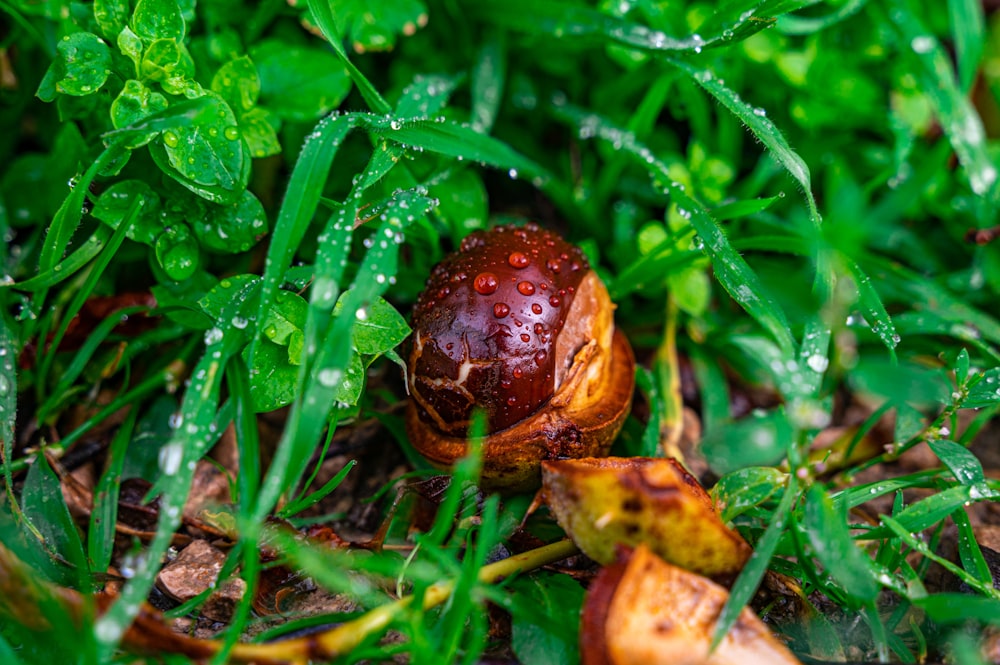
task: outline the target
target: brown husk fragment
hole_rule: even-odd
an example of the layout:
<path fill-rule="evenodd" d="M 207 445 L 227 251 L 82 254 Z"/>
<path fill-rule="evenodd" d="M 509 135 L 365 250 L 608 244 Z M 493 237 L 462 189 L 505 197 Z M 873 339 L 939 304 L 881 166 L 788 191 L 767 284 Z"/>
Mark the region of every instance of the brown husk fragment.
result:
<path fill-rule="evenodd" d="M 655 553 L 674 564 L 727 584 L 740 572 L 752 550 L 739 534 L 725 525 L 717 513 L 711 499 L 695 478 L 685 471 L 675 460 L 666 458 L 588 458 L 576 460 L 547 461 L 542 463 L 543 495 L 560 524 L 584 553 L 604 565 L 614 561 L 616 544 L 635 545 L 646 543 Z"/>
<path fill-rule="evenodd" d="M 500 489 L 511 492 L 533 490 L 540 484 L 539 466 L 542 460 L 606 455 L 630 410 L 634 383 L 634 358 L 628 341 L 620 331 L 615 331 L 610 354 L 591 343 L 578 353 L 569 377 L 553 398 L 535 414 L 511 427 L 484 437 L 482 441 L 483 468 L 480 485 L 486 490 Z M 411 401 L 407 411 L 407 430 L 413 446 L 438 468 L 448 468 L 468 452 L 467 438 L 447 436 L 419 421 L 415 405 Z M 606 359 L 599 363 L 600 368 L 595 371 L 596 358 L 603 355 Z"/>
<path fill-rule="evenodd" d="M 757 665 L 800 664 L 792 654 L 749 609 L 744 609 L 727 635 L 713 652 L 710 648 L 716 621 L 729 596 L 725 589 L 704 578 L 667 563 L 658 557 L 644 544 L 632 551 L 624 551 L 617 562 L 604 568 L 591 585 L 584 604 L 581 629 L 581 658 L 583 665 Z"/>

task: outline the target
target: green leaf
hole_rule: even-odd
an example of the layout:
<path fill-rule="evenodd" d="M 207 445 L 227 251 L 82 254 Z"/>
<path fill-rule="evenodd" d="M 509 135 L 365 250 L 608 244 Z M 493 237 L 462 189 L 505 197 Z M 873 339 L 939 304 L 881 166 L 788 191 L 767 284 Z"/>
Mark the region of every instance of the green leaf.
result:
<path fill-rule="evenodd" d="M 117 229 L 129 209 L 131 202 L 134 198 L 140 198 L 142 202 L 139 216 L 126 233 L 128 238 L 152 246 L 163 229 L 160 213 L 160 198 L 148 184 L 139 180 L 123 180 L 113 184 L 102 193 L 95 204 L 92 215 L 112 228 Z"/>
<path fill-rule="evenodd" d="M 972 621 L 984 622 L 995 625 L 1000 625 L 1000 599 L 978 597 L 967 594 L 951 593 L 939 593 L 919 598 L 913 599 L 914 605 L 926 612 L 932 620 L 944 624 L 960 624 Z"/>
<path fill-rule="evenodd" d="M 168 105 L 166 98 L 162 95 L 151 90 L 138 80 L 131 79 L 126 81 L 122 90 L 111 105 L 111 116 L 113 125 L 117 128 L 121 128 L 131 125 L 152 114 L 166 109 Z"/>
<path fill-rule="evenodd" d="M 111 65 L 111 53 L 106 43 L 96 35 L 86 32 L 77 32 L 62 38 L 56 46 L 58 57 L 50 66 L 37 92 L 38 96 L 45 101 L 54 101 L 56 92 L 74 96 L 83 96 L 92 94 L 101 88 L 107 80 Z"/>
<path fill-rule="evenodd" d="M 395 110 L 396 116 L 400 118 L 419 117 L 425 117 L 441 112 L 459 82 L 459 78 L 436 75 L 427 76 L 423 75 L 418 75 L 411 84 L 404 89 Z"/>
<path fill-rule="evenodd" d="M 174 39 L 160 39 L 151 43 L 144 53 L 139 68 L 140 73 L 142 78 L 158 82 L 171 94 L 179 94 L 183 92 L 185 80 L 192 78 L 194 74 L 194 63 L 185 46 Z"/>
<path fill-rule="evenodd" d="M 136 4 L 130 25 L 135 34 L 147 42 L 153 42 L 157 40 L 174 40 L 179 43 L 185 37 L 185 22 L 180 8 L 176 0 L 139 0 Z"/>
<path fill-rule="evenodd" d="M 257 43 L 249 50 L 260 79 L 260 96 L 259 103 L 280 118 L 300 122 L 313 121 L 337 107 L 351 89 L 351 80 L 347 70 L 336 57 L 325 50 L 295 45 L 275 39 L 269 39 Z"/>
<path fill-rule="evenodd" d="M 135 69 L 135 75 L 139 75 L 141 68 L 142 58 L 144 47 L 140 38 L 126 25 L 123 30 L 117 35 L 117 44 L 122 53 L 128 57 L 133 62 Z"/>
<path fill-rule="evenodd" d="M 584 598 L 584 591 L 578 582 L 566 575 L 539 572 L 531 575 L 516 578 L 510 587 L 515 595 L 512 605 L 512 648 L 519 661 L 525 665 L 561 665 L 579 662 L 578 642 L 579 614 Z"/>
<path fill-rule="evenodd" d="M 236 113 L 240 114 L 253 108 L 259 97 L 261 84 L 256 68 L 250 58 L 244 55 L 229 61 L 217 70 L 211 82 L 211 89 L 222 97 Z"/>
<path fill-rule="evenodd" d="M 273 307 L 269 311 L 268 315 L 263 324 L 262 328 L 263 336 L 275 344 L 288 347 L 287 360 L 290 364 L 300 365 L 302 360 L 302 348 L 303 328 L 306 322 L 308 305 L 304 298 L 295 293 L 283 290 L 279 290 L 276 295 Z"/>
<path fill-rule="evenodd" d="M 256 244 L 258 238 L 267 233 L 268 229 L 267 216 L 259 199 L 250 190 L 244 190 L 238 201 L 230 204 L 206 205 L 206 214 L 193 221 L 193 229 L 202 247 L 220 253 L 229 254 L 248 251 Z"/>
<path fill-rule="evenodd" d="M 851 598 L 860 603 L 871 603 L 875 598 L 879 589 L 875 581 L 876 574 L 873 568 L 871 559 L 856 546 L 848 531 L 846 511 L 836 511 L 834 505 L 820 485 L 813 485 L 807 493 L 802 527 L 811 546 L 813 555 Z"/>
<path fill-rule="evenodd" d="M 724 475 L 710 491 L 712 497 L 723 521 L 730 522 L 736 517 L 766 501 L 785 485 L 788 475 L 772 467 L 747 467 Z"/>
<path fill-rule="evenodd" d="M 175 281 L 183 281 L 191 277 L 197 270 L 200 264 L 200 257 L 198 244 L 189 226 L 182 222 L 176 222 L 163 229 L 154 242 L 154 248 L 157 261 L 169 278 Z"/>
<path fill-rule="evenodd" d="M 970 387 L 968 396 L 962 403 L 965 408 L 981 408 L 993 406 L 1000 403 L 1000 367 L 995 367 L 982 373 L 980 378 L 975 384 Z"/>
<path fill-rule="evenodd" d="M 22 505 L 24 515 L 34 528 L 43 538 L 45 542 L 40 543 L 54 558 L 67 560 L 74 565 L 80 567 L 79 573 L 87 572 L 86 560 L 80 535 L 63 497 L 61 483 L 44 455 L 38 455 L 28 471 L 22 496 Z"/>
<path fill-rule="evenodd" d="M 110 39 L 115 39 L 125 27 L 129 14 L 129 4 L 127 0 L 95 0 L 93 5 L 94 17 L 105 38 Z"/>
<path fill-rule="evenodd" d="M 410 329 L 405 320 L 393 306 L 380 297 L 376 297 L 365 311 L 365 318 L 359 318 L 355 324 L 353 342 L 355 348 L 359 353 L 367 355 L 380 355 L 400 344 L 410 333 Z M 340 315 L 343 302 L 353 299 L 349 290 L 343 293 L 334 309 L 334 316 Z"/>
<path fill-rule="evenodd" d="M 435 212 L 449 225 L 452 237 L 456 242 L 474 230 L 486 227 L 488 216 L 488 195 L 480 175 L 472 169 L 454 170 L 444 178 L 431 184 L 430 191 L 439 202 Z"/>
<path fill-rule="evenodd" d="M 908 533 L 916 533 L 936 524 L 957 509 L 971 501 L 992 500 L 1000 497 L 1000 492 L 981 486 L 958 485 L 939 492 L 908 506 L 894 516 L 896 522 Z M 868 532 L 867 537 L 874 538 L 886 537 L 893 531 L 884 525 Z"/>
<path fill-rule="evenodd" d="M 278 154 L 283 150 L 278 138 L 277 131 L 280 121 L 269 111 L 258 106 L 243 113 L 239 119 L 239 126 L 253 158 L 261 158 Z"/>
<path fill-rule="evenodd" d="M 779 409 L 766 413 L 754 413 L 740 420 L 707 432 L 702 442 L 703 453 L 715 471 L 724 474 L 746 467 L 772 465 L 784 458 L 792 441 L 792 429 L 783 410 Z"/>
<path fill-rule="evenodd" d="M 427 9 L 421 0 L 382 0 L 376 4 L 363 0 L 330 0 L 330 5 L 341 36 L 347 37 L 356 52 L 389 50 L 395 46 L 398 35 L 411 35 L 427 22 Z"/>
<path fill-rule="evenodd" d="M 232 111 L 227 104 L 213 93 L 207 93 L 206 98 L 210 111 L 204 115 L 201 123 L 166 131 L 161 135 L 160 140 L 150 144 L 150 152 L 159 167 L 183 186 L 207 200 L 222 204 L 231 204 L 240 200 L 247 185 L 250 168 L 250 160 Z"/>
<path fill-rule="evenodd" d="M 985 477 L 982 465 L 977 457 L 965 447 L 952 441 L 944 440 L 930 440 L 928 444 L 933 452 L 952 473 L 958 481 L 964 485 L 985 485 Z"/>
<path fill-rule="evenodd" d="M 248 293 L 259 279 L 257 276 L 248 274 L 239 274 L 225 278 L 212 287 L 198 302 L 199 308 L 217 323 L 229 323 L 229 321 L 223 321 L 225 311 L 230 304 L 234 293 Z M 246 327 L 245 322 L 240 329 L 242 329 Z"/>

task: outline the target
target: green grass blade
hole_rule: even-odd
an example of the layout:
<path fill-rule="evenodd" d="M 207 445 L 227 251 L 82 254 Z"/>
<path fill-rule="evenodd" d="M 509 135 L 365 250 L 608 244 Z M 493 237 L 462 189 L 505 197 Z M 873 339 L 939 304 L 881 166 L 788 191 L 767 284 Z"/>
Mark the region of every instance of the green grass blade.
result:
<path fill-rule="evenodd" d="M 87 548 L 92 571 L 99 575 L 108 569 L 114 548 L 118 508 L 119 491 L 122 471 L 126 458 L 126 452 L 132 436 L 138 414 L 138 405 L 133 405 L 122 424 L 112 439 L 108 449 L 106 466 L 94 490 L 94 502 L 88 529 Z"/>
<path fill-rule="evenodd" d="M 491 166 L 510 170 L 512 177 L 521 176 L 536 180 L 536 185 L 542 186 L 552 178 L 544 168 L 513 150 L 506 143 L 477 131 L 470 126 L 443 119 L 420 119 L 400 120 L 367 115 L 363 117 L 367 127 L 380 137 L 408 146 L 426 150 L 453 157 L 477 162 Z"/>
<path fill-rule="evenodd" d="M 18 352 L 16 333 L 12 326 L 6 301 L 6 292 L 0 291 L 0 302 L 3 306 L 0 310 L 0 453 L 3 464 L 4 484 L 8 503 L 15 514 L 19 511 L 18 505 L 14 497 L 14 486 L 12 472 L 12 462 L 17 414 L 18 377 L 15 363 Z"/>
<path fill-rule="evenodd" d="M 855 15 L 867 4 L 869 0 L 848 0 L 824 16 L 798 16 L 787 14 L 780 16 L 777 20 L 777 29 L 784 34 L 793 35 L 806 35 L 825 30 Z"/>
<path fill-rule="evenodd" d="M 872 331 L 879 338 L 889 351 L 891 357 L 895 360 L 895 349 L 901 340 L 893 322 L 870 278 L 857 263 L 848 260 L 848 267 L 854 279 L 858 292 L 858 303 L 869 322 Z"/>
<path fill-rule="evenodd" d="M 42 353 L 39 360 L 37 381 L 39 391 L 44 390 L 49 371 L 59 346 L 72 320 L 83 306 L 86 300 L 91 294 L 124 240 L 127 232 L 134 222 L 141 206 L 141 199 L 137 196 L 132 202 L 126 214 L 98 258 L 81 286 L 64 312 L 60 323 L 49 344 L 48 351 Z"/>
<path fill-rule="evenodd" d="M 96 229 L 87 242 L 81 245 L 63 260 L 55 265 L 22 282 L 0 284 L 0 288 L 11 288 L 24 291 L 35 291 L 49 288 L 73 276 L 102 251 L 113 232 L 110 227 L 102 225 Z"/>
<path fill-rule="evenodd" d="M 975 0 L 947 0 L 952 36 L 954 42 L 958 68 L 958 81 L 961 90 L 967 93 L 971 90 L 980 67 L 980 59 L 983 55 L 986 38 L 985 22 L 982 3 Z"/>
<path fill-rule="evenodd" d="M 794 358 L 796 344 L 789 330 L 788 322 L 783 310 L 767 293 L 757 275 L 731 245 L 724 231 L 712 218 L 705 208 L 686 193 L 684 186 L 672 179 L 667 165 L 657 158 L 651 150 L 637 141 L 632 133 L 621 130 L 605 119 L 567 104 L 554 106 L 556 116 L 585 129 L 583 133 L 609 142 L 633 157 L 671 198 L 681 212 L 682 216 L 688 219 L 700 238 L 700 245 L 712 261 L 717 280 L 736 302 L 748 312 L 775 339 L 786 358 Z"/>
<path fill-rule="evenodd" d="M 733 585 L 728 599 L 717 620 L 713 634 L 712 649 L 714 650 L 734 625 L 739 614 L 754 595 L 766 571 L 780 539 L 785 532 L 791 509 L 799 495 L 796 477 L 790 474 L 782 499 L 772 515 L 766 530 L 760 540 L 755 544 L 753 553 Z"/>
<path fill-rule="evenodd" d="M 349 59 L 341 41 L 336 25 L 331 4 L 333 0 L 308 0 L 308 6 L 327 41 L 347 69 L 351 77 L 365 101 L 373 112 L 381 114 L 391 114 L 392 108 L 360 70 Z"/>
<path fill-rule="evenodd" d="M 225 368 L 229 358 L 246 345 L 245 330 L 232 325 L 235 318 L 246 319 L 249 307 L 258 294 L 258 282 L 254 280 L 246 283 L 228 298 L 213 328 L 205 334 L 206 351 L 195 366 L 180 408 L 180 421 L 171 439 L 161 448 L 159 456 L 160 476 L 149 493 L 160 497 L 159 519 L 154 537 L 139 559 L 134 575 L 122 588 L 119 598 L 94 624 L 94 633 L 99 643 L 102 658 L 107 660 L 120 641 L 150 591 L 163 556 L 181 522 L 181 516 L 188 497 L 198 461 L 218 438 L 232 415 L 217 413 Z"/>
<path fill-rule="evenodd" d="M 968 96 L 963 93 L 955 77 L 950 58 L 938 41 L 919 20 L 919 12 L 912 11 L 909 3 L 899 0 L 894 0 L 890 5 L 889 17 L 884 17 L 883 23 L 897 34 L 904 58 L 914 61 L 914 69 L 921 77 L 922 88 L 926 91 L 942 127 L 967 175 L 971 189 L 975 194 L 985 197 L 989 204 L 980 219 L 982 225 L 993 223 L 1000 193 L 997 186 L 997 168 L 987 152 L 987 138 L 982 121 Z"/>
<path fill-rule="evenodd" d="M 260 300 L 255 321 L 264 321 L 273 304 L 276 291 L 280 286 L 318 206 L 322 191 L 334 158 L 344 138 L 355 125 L 354 116 L 328 117 L 320 121 L 308 136 L 293 170 L 271 239 L 262 280 Z M 251 360 L 257 343 L 256 336 L 251 344 Z"/>
<path fill-rule="evenodd" d="M 489 133 L 495 123 L 503 96 L 507 68 L 506 45 L 503 31 L 496 31 L 486 35 L 478 51 L 472 77 L 472 92 L 471 125 L 478 132 Z"/>
<path fill-rule="evenodd" d="M 813 223 L 818 226 L 822 221 L 812 191 L 810 171 L 806 163 L 790 146 L 782 133 L 767 116 L 765 110 L 751 105 L 742 100 L 740 95 L 728 87 L 709 70 L 696 67 L 688 62 L 677 58 L 666 59 L 694 80 L 742 122 L 760 142 L 768 148 L 775 160 L 780 163 L 800 186 L 805 197 Z"/>
<path fill-rule="evenodd" d="M 823 567 L 839 584 L 846 593 L 860 604 L 869 604 L 874 601 L 878 592 L 878 586 L 875 581 L 877 574 L 873 569 L 871 559 L 856 546 L 847 527 L 846 511 L 837 511 L 821 485 L 813 485 L 807 493 L 802 526 L 813 550 L 813 554 Z"/>

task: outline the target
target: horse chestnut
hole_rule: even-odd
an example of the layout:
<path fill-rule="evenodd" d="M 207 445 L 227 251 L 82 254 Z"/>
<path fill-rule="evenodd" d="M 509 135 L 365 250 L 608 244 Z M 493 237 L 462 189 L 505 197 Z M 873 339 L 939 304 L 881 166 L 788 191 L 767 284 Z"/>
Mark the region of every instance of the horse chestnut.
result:
<path fill-rule="evenodd" d="M 606 455 L 630 408 L 634 381 L 634 357 L 625 336 L 613 326 L 613 306 L 605 287 L 580 250 L 553 233 L 532 224 L 522 227 L 502 226 L 468 235 L 458 250 L 435 267 L 413 311 L 414 341 L 408 365 L 410 401 L 406 419 L 409 438 L 418 451 L 439 468 L 449 466 L 467 451 L 466 436 L 474 409 L 483 410 L 487 421 L 482 478 L 484 488 L 514 491 L 537 487 L 541 460 Z"/>

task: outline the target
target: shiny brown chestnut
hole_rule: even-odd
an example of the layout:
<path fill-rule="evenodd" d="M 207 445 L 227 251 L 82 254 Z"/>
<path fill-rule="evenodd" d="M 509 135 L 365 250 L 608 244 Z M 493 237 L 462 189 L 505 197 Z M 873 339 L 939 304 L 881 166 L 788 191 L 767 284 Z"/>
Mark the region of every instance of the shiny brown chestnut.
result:
<path fill-rule="evenodd" d="M 540 485 L 540 461 L 606 455 L 630 408 L 634 384 L 634 356 L 626 337 L 614 327 L 612 302 L 605 287 L 580 250 L 553 233 L 532 224 L 521 227 L 509 225 L 470 234 L 455 251 L 435 267 L 413 311 L 413 343 L 408 365 L 408 385 L 411 397 L 406 416 L 407 432 L 414 447 L 434 465 L 445 469 L 466 453 L 468 430 L 474 409 L 483 410 L 487 421 L 487 433 L 482 442 L 484 461 L 481 480 L 482 488 L 524 492 Z"/>

